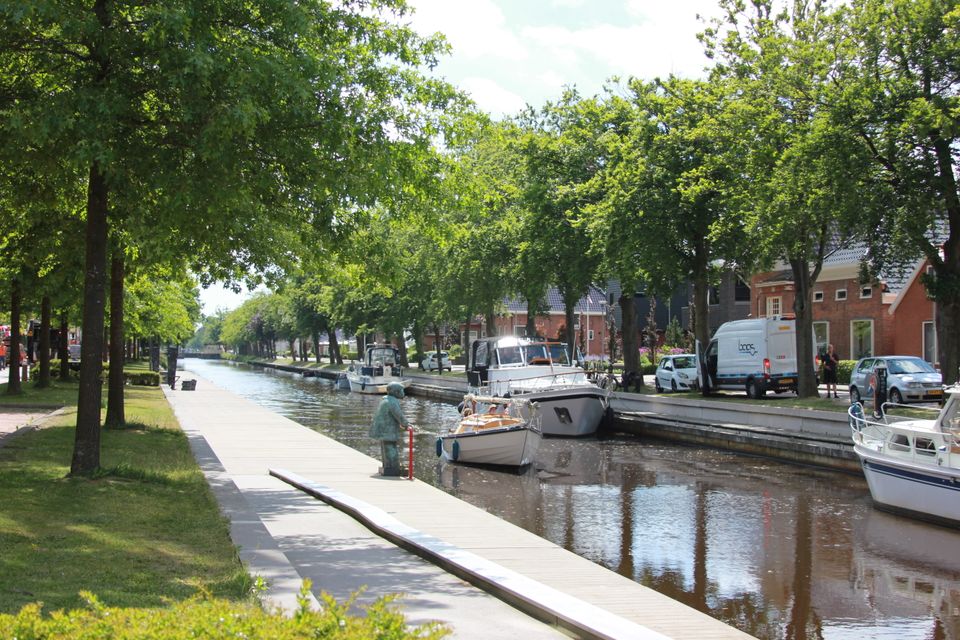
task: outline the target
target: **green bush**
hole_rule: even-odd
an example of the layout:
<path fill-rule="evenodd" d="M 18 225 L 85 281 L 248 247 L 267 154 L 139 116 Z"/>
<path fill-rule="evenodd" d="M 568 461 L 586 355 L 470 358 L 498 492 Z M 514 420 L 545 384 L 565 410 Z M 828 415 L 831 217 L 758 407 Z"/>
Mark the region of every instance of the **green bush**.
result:
<path fill-rule="evenodd" d="M 245 638 L 268 638 L 280 640 L 356 640 L 381 639 L 385 640 L 440 639 L 450 634 L 449 629 L 437 623 L 429 623 L 416 627 L 408 627 L 404 617 L 392 603 L 393 597 L 382 598 L 367 607 L 365 618 L 347 614 L 353 600 L 339 605 L 332 597 L 323 596 L 323 611 L 309 610 L 305 600 L 301 600 L 301 608 L 292 616 L 264 610 L 253 604 L 213 599 L 207 600 L 191 599 L 163 609 L 105 607 L 90 593 L 81 593 L 88 604 L 87 608 L 68 611 L 58 611 L 49 616 L 43 616 L 40 604 L 27 605 L 16 615 L 0 614 L 0 625 L 7 637 L 24 639 L 56 638 L 66 640 L 78 640 L 90 638 L 112 638 L 118 640 L 132 640 L 140 638 L 158 638 L 183 639 L 201 637 L 210 640 Z"/>
<path fill-rule="evenodd" d="M 855 360 L 839 360 L 837 368 L 837 376 L 838 384 L 845 385 L 849 385 L 853 368 L 857 361 Z"/>
<path fill-rule="evenodd" d="M 159 386 L 160 382 L 160 378 L 159 373 L 155 372 L 138 370 L 124 370 L 124 384 L 143 386 Z M 50 374 L 52 379 L 59 379 L 60 375 L 60 360 L 52 359 L 50 362 Z M 31 380 L 38 380 L 40 373 L 40 368 L 39 363 L 34 363 L 30 369 L 29 375 Z M 104 363 L 101 378 L 105 381 L 109 373 L 109 365 Z M 71 369 L 70 374 L 70 379 L 75 380 L 79 379 L 79 372 Z"/>
<path fill-rule="evenodd" d="M 451 346 L 448 350 L 448 354 L 451 361 L 455 359 L 460 358 L 463 354 L 463 349 L 460 344 L 456 344 Z"/>

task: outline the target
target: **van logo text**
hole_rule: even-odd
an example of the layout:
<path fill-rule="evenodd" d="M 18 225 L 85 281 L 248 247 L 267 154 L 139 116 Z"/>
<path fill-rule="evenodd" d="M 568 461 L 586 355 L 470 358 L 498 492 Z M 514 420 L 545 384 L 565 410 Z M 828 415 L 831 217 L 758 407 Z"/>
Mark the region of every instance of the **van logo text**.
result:
<path fill-rule="evenodd" d="M 758 353 L 753 343 L 743 343 L 738 341 L 738 349 L 740 353 L 747 354 L 751 356 L 754 356 Z"/>

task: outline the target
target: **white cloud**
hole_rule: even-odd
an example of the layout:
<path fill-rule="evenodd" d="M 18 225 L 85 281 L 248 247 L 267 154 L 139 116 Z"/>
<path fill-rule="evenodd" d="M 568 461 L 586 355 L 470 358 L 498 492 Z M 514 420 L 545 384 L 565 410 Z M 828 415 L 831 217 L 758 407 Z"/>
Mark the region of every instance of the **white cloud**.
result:
<path fill-rule="evenodd" d="M 478 58 L 490 56 L 518 61 L 527 59 L 528 52 L 524 45 L 508 27 L 502 11 L 492 0 L 472 0 L 468 2 L 455 2 L 448 0 L 413 0 L 411 4 L 415 10 L 412 19 L 412 26 L 421 33 L 442 32 L 447 38 L 455 54 L 461 54 L 469 58 Z"/>
<path fill-rule="evenodd" d="M 481 109 L 495 116 L 502 115 L 514 115 L 526 107 L 526 101 L 521 96 L 504 88 L 496 82 L 488 78 L 474 77 L 468 77 L 460 82 L 459 86 L 473 97 Z"/>

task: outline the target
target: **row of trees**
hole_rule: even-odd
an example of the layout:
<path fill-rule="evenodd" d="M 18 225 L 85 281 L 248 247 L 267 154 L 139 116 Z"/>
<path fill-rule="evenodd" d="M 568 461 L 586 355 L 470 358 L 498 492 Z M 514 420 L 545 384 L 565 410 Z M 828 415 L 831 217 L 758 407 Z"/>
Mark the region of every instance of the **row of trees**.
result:
<path fill-rule="evenodd" d="M 28 278 L 32 292 L 83 291 L 71 301 L 78 306 L 83 337 L 76 435 L 71 474 L 92 475 L 100 462 L 101 355 L 109 309 L 111 365 L 107 410 L 122 419 L 122 350 L 130 316 L 124 289 L 139 277 L 170 282 L 187 269 L 204 283 L 240 281 L 252 273 L 269 280 L 296 269 L 305 255 L 321 255 L 362 220 L 368 208 L 402 200 L 431 182 L 432 141 L 457 111 L 458 97 L 450 87 L 422 75 L 445 46 L 441 37 L 424 38 L 399 24 L 407 8 L 402 0 L 364 0 L 238 3 L 227 0 L 174 0 L 167 2 L 96 0 L 81 5 L 63 0 L 0 3 L 0 233 L 0 269 L 10 295 L 14 332 L 20 315 L 19 296 Z M 158 315 L 169 318 L 179 307 L 162 302 Z"/>
<path fill-rule="evenodd" d="M 463 324 L 476 314 L 492 315 L 506 294 L 527 300 L 531 325 L 549 283 L 558 287 L 566 304 L 567 343 L 574 344 L 572 310 L 591 282 L 615 279 L 621 282 L 625 366 L 637 370 L 637 320 L 633 316 L 632 293 L 641 286 L 652 294 L 668 294 L 686 281 L 693 282 L 694 333 L 701 342 L 708 340 L 707 293 L 720 268 L 734 268 L 744 276 L 782 261 L 793 273 L 799 361 L 813 363 L 812 292 L 826 255 L 853 242 L 869 246 L 864 279 L 928 258 L 934 271 L 923 280 L 936 304 L 941 366 L 947 381 L 956 381 L 960 359 L 960 196 L 957 185 L 960 124 L 960 7 L 949 0 L 860 0 L 835 8 L 817 0 L 788 2 L 720 0 L 725 15 L 700 36 L 714 63 L 705 79 L 613 80 L 604 95 L 584 98 L 571 89 L 557 101 L 497 123 L 473 116 L 462 119 L 438 161 L 433 188 L 378 209 L 312 274 L 321 294 L 300 295 L 297 282 L 283 290 L 332 325 L 353 331 L 376 329 L 393 336 L 409 328 L 417 339 L 441 323 Z M 813 369 L 800 371 L 800 395 L 816 395 Z"/>

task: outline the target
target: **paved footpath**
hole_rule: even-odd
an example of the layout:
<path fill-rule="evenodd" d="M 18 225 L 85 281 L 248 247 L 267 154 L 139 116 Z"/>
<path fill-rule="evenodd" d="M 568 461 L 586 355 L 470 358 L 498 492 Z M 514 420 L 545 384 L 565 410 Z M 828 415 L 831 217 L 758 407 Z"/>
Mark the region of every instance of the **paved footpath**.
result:
<path fill-rule="evenodd" d="M 436 620 L 454 627 L 454 638 L 550 638 L 577 637 L 697 640 L 750 637 L 712 618 L 578 556 L 423 482 L 378 476 L 379 461 L 198 378 L 195 391 L 165 391 L 231 527 L 232 536 L 251 572 L 267 579 L 269 601 L 292 610 L 302 578 L 310 578 L 314 597 L 325 591 L 341 601 L 363 588 L 356 602 L 365 604 L 382 595 L 402 593 L 401 606 L 412 624 Z"/>

